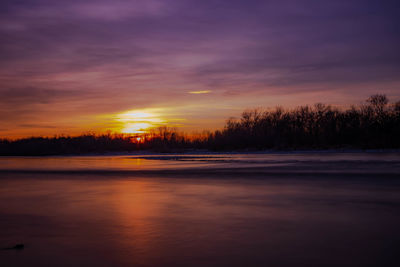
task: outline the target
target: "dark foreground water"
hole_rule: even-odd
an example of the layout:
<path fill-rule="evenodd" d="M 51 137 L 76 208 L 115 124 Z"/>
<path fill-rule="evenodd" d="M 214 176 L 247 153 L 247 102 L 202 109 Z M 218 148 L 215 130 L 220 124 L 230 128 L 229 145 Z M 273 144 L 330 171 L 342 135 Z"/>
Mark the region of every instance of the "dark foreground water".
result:
<path fill-rule="evenodd" d="M 53 158 L 0 158 L 0 247 L 11 247 L 18 243 L 25 243 L 24 250 L 0 250 L 0 266 L 345 266 L 400 266 L 400 158 L 398 154 L 353 154 L 214 155 L 176 156 L 63 157 Z"/>

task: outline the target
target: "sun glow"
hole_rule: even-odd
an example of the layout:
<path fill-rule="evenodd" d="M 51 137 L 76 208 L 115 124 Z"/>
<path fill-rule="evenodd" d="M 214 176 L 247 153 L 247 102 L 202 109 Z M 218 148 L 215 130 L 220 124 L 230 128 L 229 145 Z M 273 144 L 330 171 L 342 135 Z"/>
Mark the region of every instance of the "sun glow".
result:
<path fill-rule="evenodd" d="M 122 123 L 122 127 L 121 132 L 124 133 L 128 133 L 135 134 L 144 133 L 148 131 L 153 128 L 161 126 L 167 123 L 166 119 L 162 119 L 160 114 L 154 111 L 148 110 L 132 110 L 117 115 L 117 120 Z"/>
<path fill-rule="evenodd" d="M 142 133 L 146 131 L 147 129 L 151 128 L 152 125 L 148 123 L 129 123 L 122 129 L 122 133 Z"/>

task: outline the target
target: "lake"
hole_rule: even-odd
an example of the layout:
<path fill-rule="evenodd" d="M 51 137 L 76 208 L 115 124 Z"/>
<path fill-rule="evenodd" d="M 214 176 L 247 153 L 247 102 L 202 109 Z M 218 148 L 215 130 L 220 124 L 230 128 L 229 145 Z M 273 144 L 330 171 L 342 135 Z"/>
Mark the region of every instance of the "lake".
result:
<path fill-rule="evenodd" d="M 295 153 L 211 154 L 153 154 L 53 157 L 0 157 L 0 246 L 6 249 L 22 242 L 26 247 L 21 250 L 0 250 L 0 266 L 339 266 L 400 266 L 398 247 L 400 240 L 400 153 L 367 152 L 342 153 L 324 152 Z"/>

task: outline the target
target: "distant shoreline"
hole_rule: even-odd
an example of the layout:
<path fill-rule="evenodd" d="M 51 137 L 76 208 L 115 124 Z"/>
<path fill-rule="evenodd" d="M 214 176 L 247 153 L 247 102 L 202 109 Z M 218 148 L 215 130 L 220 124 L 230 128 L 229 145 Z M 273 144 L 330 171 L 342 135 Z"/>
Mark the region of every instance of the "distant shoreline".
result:
<path fill-rule="evenodd" d="M 151 151 L 144 153 L 120 153 L 104 154 L 34 157 L 0 157 L 0 177 L 4 178 L 16 175 L 27 175 L 33 178 L 43 176 L 72 177 L 103 177 L 120 176 L 136 178 L 144 177 L 219 178 L 245 178 L 264 179 L 287 178 L 295 177 L 303 179 L 322 179 L 330 177 L 336 179 L 348 178 L 355 179 L 373 179 L 378 181 L 383 178 L 394 179 L 400 181 L 400 151 L 389 150 L 373 150 L 365 151 L 353 150 L 339 151 L 335 150 L 313 151 L 308 150 L 295 152 L 281 151 L 277 152 L 273 151 L 245 152 L 206 153 L 202 151 L 187 151 L 187 153 L 155 153 Z"/>
<path fill-rule="evenodd" d="M 159 152 L 155 151 L 147 150 L 120 152 L 89 153 L 75 154 L 65 154 L 43 155 L 0 155 L 0 158 L 21 157 L 75 157 L 98 156 L 118 156 L 141 155 L 229 155 L 244 154 L 248 155 L 277 154 L 341 154 L 354 153 L 358 154 L 363 153 L 400 153 L 400 149 L 332 149 L 306 149 L 302 150 L 265 150 L 259 151 L 245 150 L 223 151 L 195 150 L 191 150 L 175 152 L 174 151 L 168 152 Z"/>

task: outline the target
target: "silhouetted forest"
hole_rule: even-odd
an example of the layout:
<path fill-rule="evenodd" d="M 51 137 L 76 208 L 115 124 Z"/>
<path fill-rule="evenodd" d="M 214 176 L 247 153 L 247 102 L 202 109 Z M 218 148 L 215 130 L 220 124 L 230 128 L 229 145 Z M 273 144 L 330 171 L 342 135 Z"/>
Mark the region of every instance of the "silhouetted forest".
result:
<path fill-rule="evenodd" d="M 14 140 L 0 139 L 0 155 L 45 155 L 78 154 L 115 152 L 129 152 L 141 150 L 150 150 L 158 152 L 182 152 L 187 150 L 200 149 L 215 151 L 244 150 L 264 150 L 268 149 L 285 150 L 318 149 L 387 149 L 400 148 L 400 101 L 394 104 L 390 104 L 386 96 L 377 94 L 367 99 L 366 104 L 343 110 L 329 105 L 319 104 L 312 106 L 302 106 L 292 109 L 286 109 L 278 107 L 273 110 L 265 110 L 257 109 L 244 111 L 240 119 L 229 119 L 223 129 L 198 135 L 188 135 L 166 127 L 161 127 L 141 136 L 116 134 L 106 134 L 102 135 L 88 134 L 75 137 L 36 137 Z"/>

